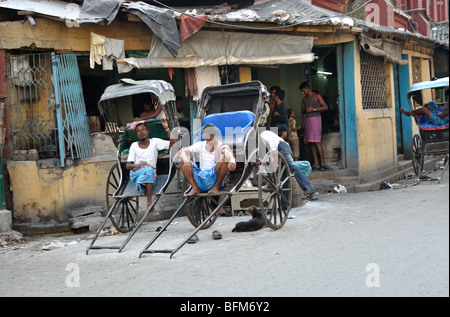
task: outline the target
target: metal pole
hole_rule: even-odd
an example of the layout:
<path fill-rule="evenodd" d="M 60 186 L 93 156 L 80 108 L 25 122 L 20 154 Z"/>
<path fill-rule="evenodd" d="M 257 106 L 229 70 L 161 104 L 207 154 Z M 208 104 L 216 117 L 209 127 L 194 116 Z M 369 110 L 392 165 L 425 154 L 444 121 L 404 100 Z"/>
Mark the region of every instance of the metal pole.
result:
<path fill-rule="evenodd" d="M 56 109 L 58 134 L 59 144 L 60 155 L 61 167 L 65 167 L 65 157 L 64 134 L 64 130 L 62 117 L 61 100 L 61 95 L 58 77 L 58 71 L 59 57 L 53 52 L 51 53 L 52 61 L 52 67 L 54 79 L 54 87 L 56 106 L 55 104 Z"/>
<path fill-rule="evenodd" d="M 0 210 L 4 210 L 6 205 L 5 200 L 4 186 L 3 173 L 2 152 L 3 151 L 5 134 L 4 119 L 5 106 L 4 99 L 7 98 L 3 95 L 0 95 L 0 101 L 1 99 L 0 106 L 0 136 L 1 134 L 0 140 L 1 144 L 0 145 L 0 195 Z"/>

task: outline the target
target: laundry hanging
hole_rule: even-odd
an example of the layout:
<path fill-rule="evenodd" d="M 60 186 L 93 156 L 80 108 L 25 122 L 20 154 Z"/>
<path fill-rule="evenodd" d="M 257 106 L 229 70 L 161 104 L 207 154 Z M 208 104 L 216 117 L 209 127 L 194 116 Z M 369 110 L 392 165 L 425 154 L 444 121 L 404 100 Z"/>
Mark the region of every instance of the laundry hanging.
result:
<path fill-rule="evenodd" d="M 175 19 L 173 15 L 173 11 L 168 9 L 163 9 L 141 2 L 131 2 L 127 8 L 128 12 L 137 16 L 151 29 L 153 33 L 160 41 L 167 50 L 173 57 L 177 57 L 179 48 L 181 47 L 181 42 Z"/>
<path fill-rule="evenodd" d="M 103 25 L 106 21 L 108 25 L 112 23 L 116 16 L 124 1 L 120 0 L 104 0 L 100 1 L 83 1 L 83 4 L 76 22 L 80 24 L 83 23 L 95 23 Z"/>

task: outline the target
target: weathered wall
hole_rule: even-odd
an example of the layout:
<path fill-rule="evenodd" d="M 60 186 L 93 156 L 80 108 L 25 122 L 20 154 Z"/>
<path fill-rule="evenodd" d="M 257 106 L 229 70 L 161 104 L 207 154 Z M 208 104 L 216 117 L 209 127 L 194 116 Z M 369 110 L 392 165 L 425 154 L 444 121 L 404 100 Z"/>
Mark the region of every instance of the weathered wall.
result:
<path fill-rule="evenodd" d="M 66 160 L 68 166 L 61 168 L 58 163 L 59 159 L 50 159 L 34 161 L 8 161 L 6 166 L 11 177 L 11 186 L 13 194 L 13 210 L 14 226 L 23 233 L 29 232 L 64 231 L 68 230 L 68 211 L 77 208 L 89 205 L 106 206 L 105 193 L 105 183 L 109 169 L 117 159 L 115 155 L 103 155 L 75 161 Z"/>
<path fill-rule="evenodd" d="M 148 27 L 142 23 L 138 23 L 119 21 L 114 21 L 109 25 L 82 24 L 78 27 L 69 27 L 63 22 L 40 18 L 36 18 L 36 26 L 31 26 L 28 22 L 18 21 L 0 23 L 0 48 L 9 49 L 18 49 L 28 47 L 36 47 L 42 49 L 46 48 L 58 51 L 82 51 L 89 52 L 90 48 L 90 32 L 98 33 L 110 38 L 121 39 L 125 40 L 125 50 L 148 50 L 151 42 L 152 33 Z"/>
<path fill-rule="evenodd" d="M 370 176 L 370 174 L 393 166 L 397 162 L 396 143 L 395 116 L 394 106 L 395 102 L 394 98 L 393 77 L 393 71 L 392 64 L 385 64 L 385 76 L 387 95 L 387 108 L 379 109 L 362 109 L 362 97 L 361 92 L 357 93 L 357 100 L 358 134 L 360 161 L 360 176 L 364 178 Z M 357 80 L 360 80 L 360 67 L 355 67 L 358 69 Z"/>

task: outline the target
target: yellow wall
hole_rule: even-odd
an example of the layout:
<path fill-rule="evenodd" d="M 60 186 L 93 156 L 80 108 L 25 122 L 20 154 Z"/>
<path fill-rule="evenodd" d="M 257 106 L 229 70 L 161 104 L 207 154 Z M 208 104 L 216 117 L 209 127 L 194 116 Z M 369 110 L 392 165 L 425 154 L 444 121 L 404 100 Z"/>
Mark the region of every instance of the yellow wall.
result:
<path fill-rule="evenodd" d="M 252 80 L 251 71 L 251 67 L 239 67 L 240 82 L 247 82 Z"/>
<path fill-rule="evenodd" d="M 385 64 L 385 75 L 387 95 L 387 108 L 381 109 L 362 109 L 362 97 L 360 81 L 361 80 L 359 47 L 355 44 L 355 80 L 356 84 L 355 89 L 358 139 L 359 157 L 359 174 L 362 180 L 369 179 L 375 173 L 394 166 L 397 162 L 397 143 L 396 132 L 395 109 L 395 100 L 393 70 L 393 65 L 389 63 Z M 421 57 L 422 81 L 430 80 L 432 76 L 430 72 L 432 61 L 431 56 L 410 51 L 404 51 L 404 54 L 409 54 L 409 63 L 411 66 L 411 55 Z M 412 117 L 412 122 L 413 134 L 418 133 L 418 128 Z M 424 93 L 424 100 L 431 100 L 431 93 L 429 91 Z M 410 78 L 412 78 L 412 72 L 410 67 Z"/>
<path fill-rule="evenodd" d="M 50 160 L 28 161 L 8 161 L 6 166 L 11 177 L 11 187 L 13 194 L 13 213 L 16 223 L 32 223 L 37 224 L 43 221 L 47 224 L 67 222 L 67 214 L 69 210 L 89 205 L 106 206 L 105 192 L 107 175 L 111 167 L 118 158 L 114 155 L 108 156 L 96 156 L 81 160 L 76 165 L 68 166 L 63 169 L 56 167 L 51 167 Z M 68 165 L 73 161 L 67 160 Z"/>
<path fill-rule="evenodd" d="M 394 102 L 393 85 L 393 69 L 391 64 L 385 64 L 385 75 L 388 100 L 387 102 L 388 108 L 382 109 L 363 109 L 362 104 L 361 75 L 359 45 L 355 45 L 355 87 L 356 109 L 358 138 L 359 160 L 359 174 L 362 179 L 370 177 L 372 173 L 391 167 L 397 162 L 395 124 L 395 113 L 393 109 Z"/>
<path fill-rule="evenodd" d="M 143 23 L 115 21 L 109 25 L 82 24 L 78 27 L 67 27 L 64 22 L 55 21 L 41 18 L 35 18 L 36 26 L 31 26 L 28 22 L 18 21 L 0 23 L 0 48 L 7 49 L 18 49 L 28 47 L 33 47 L 53 49 L 57 51 L 82 51 L 86 52 L 90 51 L 90 31 L 110 38 L 121 39 L 125 41 L 125 50 L 148 50 L 151 42 L 152 33 L 148 27 Z"/>
<path fill-rule="evenodd" d="M 430 66 L 433 65 L 433 60 L 431 56 L 413 51 L 409 50 L 405 50 L 404 54 L 408 54 L 409 60 L 409 65 L 411 65 L 412 57 L 419 57 L 421 60 L 421 70 L 422 68 L 421 77 L 421 81 L 427 81 L 434 77 L 434 69 Z M 423 102 L 425 103 L 429 101 L 433 98 L 431 90 L 424 90 L 422 93 Z M 417 126 L 413 117 L 411 117 L 412 131 L 413 135 L 415 134 L 419 134 L 418 124 Z M 413 83 L 412 79 L 413 76 L 411 67 L 409 68 L 410 87 Z"/>

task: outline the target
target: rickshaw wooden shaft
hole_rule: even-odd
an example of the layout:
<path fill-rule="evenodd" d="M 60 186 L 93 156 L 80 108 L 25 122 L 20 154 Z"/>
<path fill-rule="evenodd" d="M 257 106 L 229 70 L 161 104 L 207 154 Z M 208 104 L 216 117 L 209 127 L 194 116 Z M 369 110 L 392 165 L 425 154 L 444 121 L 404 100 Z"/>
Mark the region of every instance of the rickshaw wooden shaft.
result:
<path fill-rule="evenodd" d="M 185 198 L 181 204 L 166 223 L 164 225 L 160 230 L 147 245 L 146 249 L 163 233 L 173 220 L 177 217 L 180 212 L 184 207 L 188 199 L 189 198 Z M 122 245 L 119 250 L 119 254 L 121 252 L 128 242 L 133 236 L 134 234 L 139 228 L 143 222 L 145 218 L 144 216 L 139 223 L 133 231 L 127 238 L 125 242 Z M 168 253 L 170 252 L 165 252 Z"/>
<path fill-rule="evenodd" d="M 173 219 L 171 219 L 158 233 L 145 247 L 139 254 L 140 259 L 144 253 L 171 253 L 170 260 L 176 252 L 177 253 L 187 242 L 190 239 L 208 223 L 213 217 L 217 216 L 218 213 L 230 199 L 233 194 L 237 193 L 242 185 L 247 179 L 254 169 L 254 165 L 251 163 L 246 165 L 240 179 L 234 187 L 228 192 L 223 192 L 225 196 L 222 200 L 203 222 L 194 230 L 194 232 L 174 249 L 172 250 L 147 250 L 156 240 Z M 182 205 L 183 207 L 191 197 L 186 197 Z M 208 193 L 203 193 L 204 196 L 208 196 L 213 195 Z"/>
<path fill-rule="evenodd" d="M 219 211 L 229 200 L 232 194 L 228 193 L 227 194 L 227 195 L 209 216 L 204 220 L 202 224 L 197 227 L 192 234 L 176 247 L 175 249 L 171 250 L 148 250 L 148 249 L 164 230 L 168 225 L 170 222 L 162 229 L 158 233 L 146 246 L 139 254 L 139 258 L 141 258 L 143 253 L 171 253 L 170 258 L 171 259 L 175 253 L 179 251 L 187 242 L 190 239 L 197 233 L 201 230 L 203 226 L 215 216 Z M 183 201 L 185 202 L 189 199 L 188 198 Z"/>

